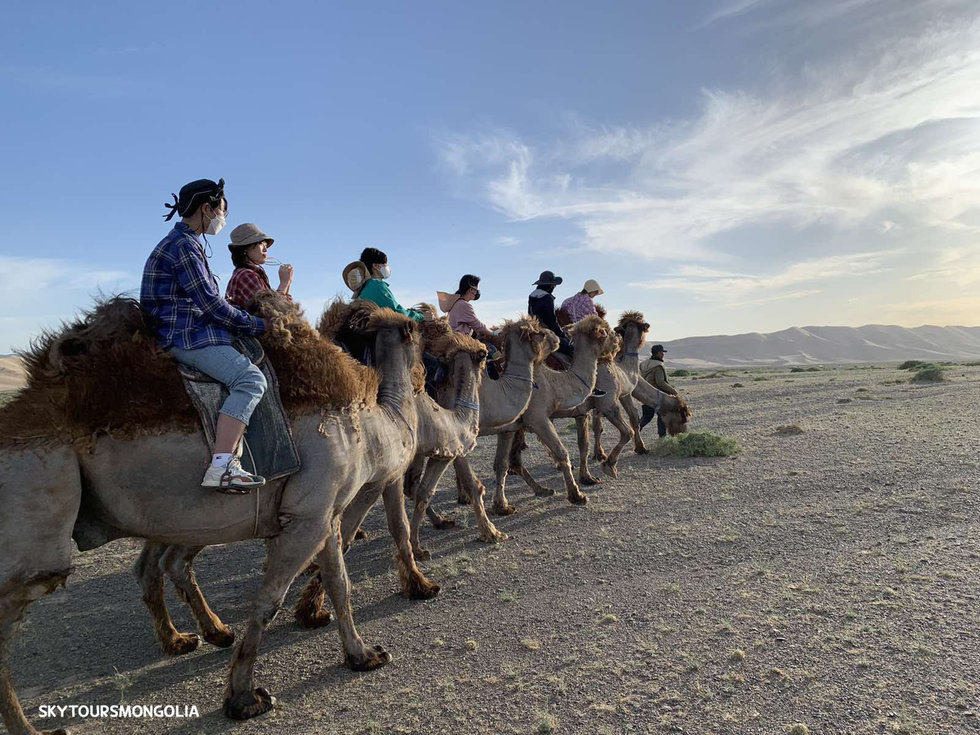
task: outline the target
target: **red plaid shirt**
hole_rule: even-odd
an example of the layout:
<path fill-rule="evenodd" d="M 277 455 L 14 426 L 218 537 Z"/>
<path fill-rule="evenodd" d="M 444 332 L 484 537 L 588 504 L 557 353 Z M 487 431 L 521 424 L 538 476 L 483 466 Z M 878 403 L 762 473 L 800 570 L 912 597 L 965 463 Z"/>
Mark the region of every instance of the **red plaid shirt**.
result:
<path fill-rule="evenodd" d="M 244 266 L 236 269 L 229 281 L 226 290 L 226 300 L 242 309 L 247 309 L 255 295 L 259 292 L 271 288 L 268 278 L 263 269 L 257 266 Z"/>

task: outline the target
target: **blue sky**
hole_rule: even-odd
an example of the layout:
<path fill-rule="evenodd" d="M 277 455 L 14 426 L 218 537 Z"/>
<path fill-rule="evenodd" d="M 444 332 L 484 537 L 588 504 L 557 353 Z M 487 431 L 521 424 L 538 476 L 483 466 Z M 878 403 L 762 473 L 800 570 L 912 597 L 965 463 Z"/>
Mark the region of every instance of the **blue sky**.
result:
<path fill-rule="evenodd" d="M 145 256 L 166 232 L 162 205 L 185 181 L 225 177 L 230 204 L 229 230 L 212 239 L 215 271 L 230 275 L 225 236 L 233 225 L 251 220 L 278 239 L 271 254 L 295 264 L 294 292 L 314 319 L 326 301 L 343 292 L 339 272 L 367 244 L 389 252 L 393 291 L 407 305 L 451 289 L 464 271 L 483 276 L 478 313 L 490 322 L 522 311 L 537 272 L 550 267 L 567 279 L 556 295 L 569 296 L 590 276 L 601 281 L 609 310 L 641 309 L 658 341 L 698 334 L 770 331 L 798 324 L 977 324 L 980 220 L 980 10 L 973 2 L 884 0 L 718 0 L 701 2 L 525 3 L 89 3 L 7 4 L 0 13 L 0 94 L 4 100 L 0 144 L 0 214 L 6 226 L 0 258 L 0 353 L 26 345 L 31 335 L 87 305 L 96 291 L 136 290 Z"/>

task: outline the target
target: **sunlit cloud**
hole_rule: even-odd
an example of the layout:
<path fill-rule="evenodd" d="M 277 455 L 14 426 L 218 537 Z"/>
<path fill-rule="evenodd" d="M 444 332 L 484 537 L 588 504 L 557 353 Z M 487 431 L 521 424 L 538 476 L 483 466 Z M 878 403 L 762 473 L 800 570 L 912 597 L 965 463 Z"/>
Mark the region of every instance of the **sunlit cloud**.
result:
<path fill-rule="evenodd" d="M 933 14 L 914 3 L 855 1 L 830 3 L 731 2 L 718 6 L 707 22 L 723 23 L 765 12 L 768 23 L 793 23 L 865 34 L 864 43 L 841 54 L 813 61 L 797 73 L 780 73 L 758 89 L 703 89 L 700 113 L 691 119 L 655 121 L 645 126 L 579 123 L 557 140 L 522 135 L 503 129 L 486 129 L 440 137 L 437 152 L 462 194 L 483 202 L 513 221 L 564 220 L 578 227 L 582 247 L 595 253 L 628 256 L 663 263 L 662 276 L 651 283 L 706 298 L 763 300 L 816 294 L 824 281 L 836 277 L 835 262 L 868 276 L 887 274 L 882 262 L 909 247 L 918 252 L 924 279 L 948 277 L 962 265 L 944 265 L 935 243 L 980 236 L 980 8 L 942 1 Z M 759 262 L 739 234 L 763 226 L 785 242 L 775 261 Z M 812 239 L 794 236 L 819 227 L 833 237 L 836 260 L 813 258 Z M 686 268 L 696 263 L 737 271 L 720 277 L 698 277 Z M 974 282 L 972 272 L 955 279 L 961 286 Z"/>

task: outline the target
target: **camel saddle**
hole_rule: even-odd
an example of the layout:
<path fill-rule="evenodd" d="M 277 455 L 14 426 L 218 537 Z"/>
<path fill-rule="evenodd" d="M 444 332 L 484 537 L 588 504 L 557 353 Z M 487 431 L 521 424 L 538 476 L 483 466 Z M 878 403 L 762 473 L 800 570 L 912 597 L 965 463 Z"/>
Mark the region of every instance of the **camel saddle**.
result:
<path fill-rule="evenodd" d="M 238 337 L 232 345 L 263 372 L 267 382 L 267 388 L 251 417 L 244 436 L 241 461 L 245 469 L 271 480 L 287 476 L 301 469 L 301 460 L 293 439 L 289 422 L 281 401 L 277 377 L 258 340 L 251 337 Z M 217 418 L 220 408 L 229 394 L 225 386 L 209 376 L 187 365 L 177 363 L 186 391 L 199 415 L 209 450 L 213 451 Z"/>

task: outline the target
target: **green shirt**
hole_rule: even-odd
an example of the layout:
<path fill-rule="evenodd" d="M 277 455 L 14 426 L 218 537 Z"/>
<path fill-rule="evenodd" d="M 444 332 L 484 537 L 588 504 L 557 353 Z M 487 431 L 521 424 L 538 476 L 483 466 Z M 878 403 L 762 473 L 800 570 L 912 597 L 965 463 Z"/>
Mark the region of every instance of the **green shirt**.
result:
<path fill-rule="evenodd" d="M 373 302 L 382 308 L 388 308 L 406 316 L 415 321 L 420 322 L 424 321 L 424 315 L 420 312 L 410 309 L 403 308 L 395 299 L 386 281 L 372 277 L 364 284 L 357 298 Z"/>

